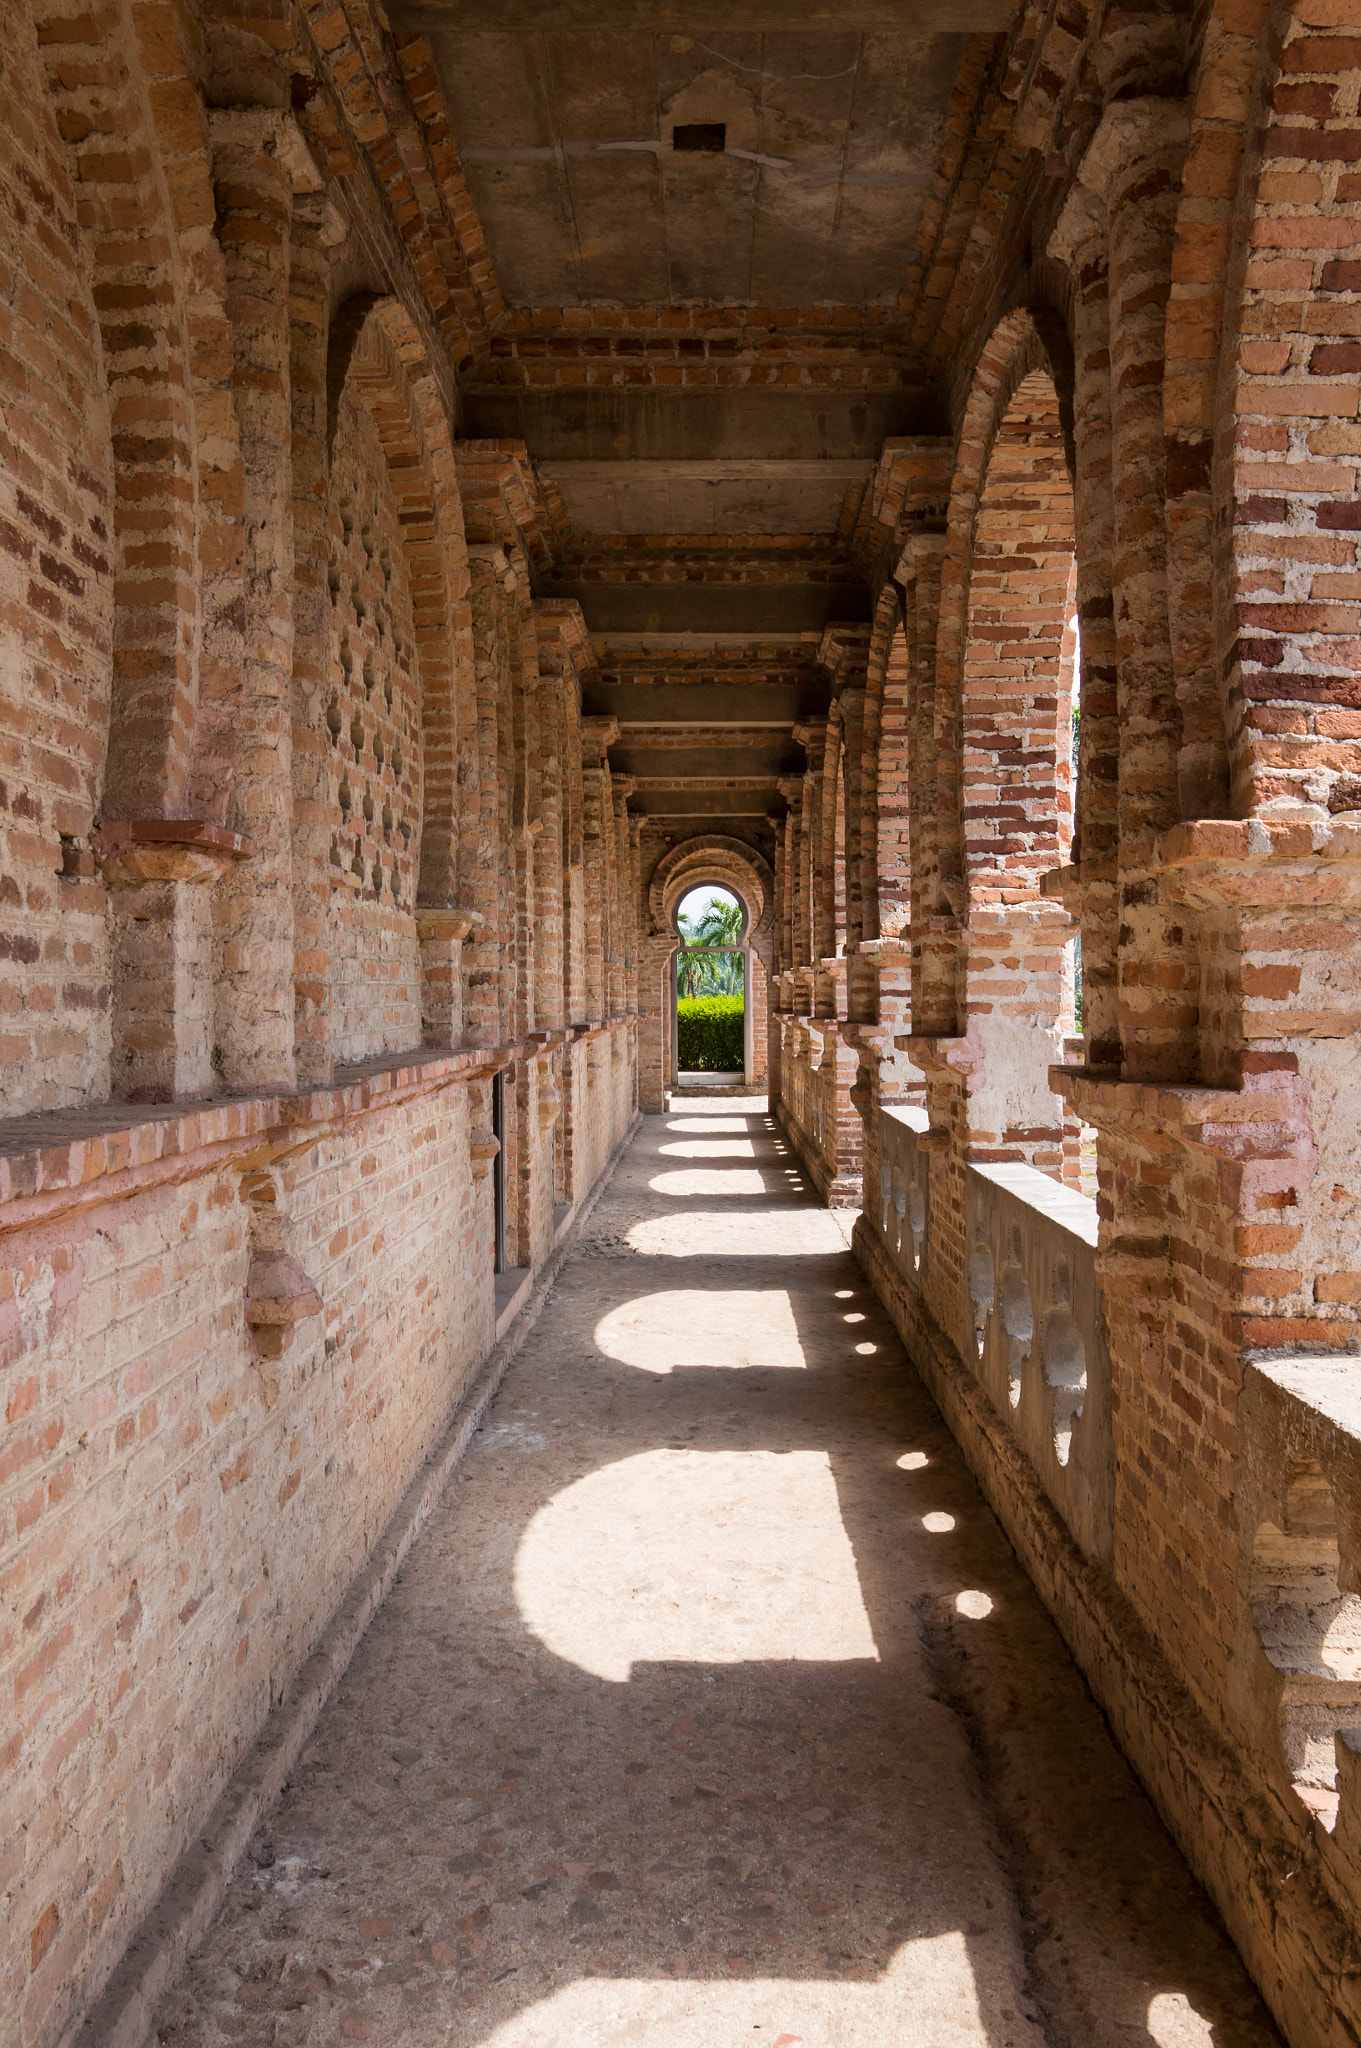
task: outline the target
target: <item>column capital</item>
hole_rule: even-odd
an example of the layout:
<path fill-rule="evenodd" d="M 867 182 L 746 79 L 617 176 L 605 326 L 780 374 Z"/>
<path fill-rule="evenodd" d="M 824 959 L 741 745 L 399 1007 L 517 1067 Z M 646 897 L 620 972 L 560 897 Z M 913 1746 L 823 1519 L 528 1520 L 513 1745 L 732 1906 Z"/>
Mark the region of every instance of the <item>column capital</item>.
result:
<path fill-rule="evenodd" d="M 581 719 L 582 752 L 584 764 L 594 767 L 606 766 L 605 756 L 608 748 L 618 740 L 620 728 L 618 719 L 612 716 L 592 716 Z"/>

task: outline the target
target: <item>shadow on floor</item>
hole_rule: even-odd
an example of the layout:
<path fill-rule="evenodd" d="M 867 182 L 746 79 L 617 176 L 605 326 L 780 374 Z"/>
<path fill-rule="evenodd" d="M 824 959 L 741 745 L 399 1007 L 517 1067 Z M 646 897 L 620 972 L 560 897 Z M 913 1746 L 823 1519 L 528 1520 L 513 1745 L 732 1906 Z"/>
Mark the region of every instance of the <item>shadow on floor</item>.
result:
<path fill-rule="evenodd" d="M 448 1492 L 326 1712 L 281 1807 L 257 1837 L 203 1953 L 158 2015 L 159 2039 L 180 2048 L 230 2041 L 289 2048 L 362 2040 L 408 2048 L 437 2044 L 647 2043 L 649 2048 L 871 2048 L 1266 2047 L 1277 2038 L 1211 1910 L 1145 1801 L 828 1213 L 815 1204 L 764 1104 L 689 1101 L 643 1126 Z"/>

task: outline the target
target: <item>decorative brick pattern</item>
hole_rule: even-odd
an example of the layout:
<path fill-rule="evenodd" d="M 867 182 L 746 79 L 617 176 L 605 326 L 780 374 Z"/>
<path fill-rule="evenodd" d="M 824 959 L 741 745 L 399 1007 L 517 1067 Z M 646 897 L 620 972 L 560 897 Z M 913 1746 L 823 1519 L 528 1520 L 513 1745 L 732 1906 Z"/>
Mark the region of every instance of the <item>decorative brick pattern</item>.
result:
<path fill-rule="evenodd" d="M 325 721 L 329 741 L 328 806 L 332 823 L 328 856 L 331 903 L 331 1040 L 337 1058 L 349 1062 L 409 1046 L 420 1036 L 420 994 L 415 909 L 420 814 L 420 706 L 413 616 L 403 538 L 378 435 L 367 413 L 352 403 L 342 405 L 332 466 L 331 548 L 328 572 L 332 598 L 332 661 Z"/>

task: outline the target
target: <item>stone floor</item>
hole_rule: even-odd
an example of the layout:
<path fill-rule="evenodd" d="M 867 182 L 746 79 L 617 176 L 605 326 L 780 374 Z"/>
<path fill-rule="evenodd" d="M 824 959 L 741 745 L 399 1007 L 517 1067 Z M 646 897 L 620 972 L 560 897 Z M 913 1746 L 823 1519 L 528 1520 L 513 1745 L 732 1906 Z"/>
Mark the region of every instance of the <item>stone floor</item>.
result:
<path fill-rule="evenodd" d="M 665 1118 L 646 1119 L 452 1485 L 322 1719 L 294 1784 L 254 1841 L 206 1947 L 157 2017 L 166 2048 L 464 2044 L 759 2048 L 1105 2048 L 1262 2048 L 1278 2040 L 1218 1923 L 1145 1801 L 847 1250 L 839 1220 L 813 1202 L 762 1102 L 687 1099 Z"/>

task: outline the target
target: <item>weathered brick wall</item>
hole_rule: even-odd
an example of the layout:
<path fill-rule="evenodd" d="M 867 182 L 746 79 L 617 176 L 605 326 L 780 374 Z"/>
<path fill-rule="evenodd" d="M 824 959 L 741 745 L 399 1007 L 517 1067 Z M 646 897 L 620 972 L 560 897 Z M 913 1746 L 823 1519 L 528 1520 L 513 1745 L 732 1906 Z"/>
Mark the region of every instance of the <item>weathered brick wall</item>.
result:
<path fill-rule="evenodd" d="M 1069 1111 L 1098 1126 L 1100 1276 L 1111 1361 L 1115 1481 L 1114 1570 L 1100 1597 L 1146 1630 L 1162 1699 L 1193 1701 L 1194 1739 L 1170 1770 L 1130 1661 L 1103 1652 L 1033 1523 L 1009 1520 L 1187 1850 L 1296 2039 L 1330 2040 L 1361 1896 L 1343 1836 L 1293 1791 L 1278 1735 L 1244 1707 L 1245 1645 L 1256 1641 L 1239 1504 L 1246 1464 L 1270 1454 L 1239 1434 L 1245 1363 L 1255 1349 L 1356 1350 L 1361 1291 L 1351 1242 L 1356 1108 L 1347 1048 L 1358 1027 L 1353 810 L 1354 439 L 1360 20 L 1351 6 L 1223 3 L 1203 9 L 1027 16 L 992 74 L 966 60 L 952 133 L 924 219 L 914 335 L 949 384 L 956 438 L 950 514 L 939 536 L 899 515 L 891 546 L 905 603 L 913 1022 L 899 1049 L 928 1069 L 930 1204 L 925 1295 L 939 1342 L 967 1357 L 972 1340 L 964 1214 L 967 1163 L 1013 1144 L 1058 1171 L 1058 1102 L 1029 1131 L 998 1124 L 989 1004 L 1064 1036 L 1063 905 L 1083 932 L 1085 1046 L 1059 1083 Z M 1067 849 L 1062 737 L 1068 561 L 1075 556 L 1083 724 L 1073 847 Z M 1016 399 L 1042 367 L 1049 378 L 1050 479 L 1016 474 L 1007 452 Z M 1289 1863 L 1314 1886 L 1290 1935 L 1256 1901 L 1244 1869 L 1288 1845 Z M 967 1436 L 1000 1498 L 1009 1485 L 987 1429 Z M 990 950 L 976 926 L 983 893 L 1006 928 Z M 1217 1789 L 1220 1754 L 1245 1774 L 1231 1800 Z M 1221 1839 L 1204 1826 L 1207 1802 L 1225 1797 Z M 801 901 L 792 925 L 791 968 L 800 966 Z M 1022 944 L 1016 909 L 1033 909 L 1032 944 Z M 1038 1047 L 1030 1082 L 1039 1102 L 1046 1054 Z"/>
<path fill-rule="evenodd" d="M 113 631 L 113 448 L 95 312 L 77 221 L 72 168 L 47 97 L 34 24 L 23 8 L 10 11 L 0 32 L 0 90 L 7 113 L 0 134 L 0 263 L 5 309 L 0 341 L 0 848 L 0 1114 L 60 1107 L 103 1096 L 109 1087 L 109 1005 L 104 893 L 94 875 L 88 841 L 101 787 L 108 731 Z"/>
<path fill-rule="evenodd" d="M 594 747 L 595 844 L 584 851 L 579 612 L 536 618 L 529 565 L 547 559 L 522 456 L 474 448 L 467 464 L 479 606 L 470 605 L 453 379 L 499 307 L 476 235 L 455 236 L 425 173 L 437 161 L 457 188 L 416 38 L 402 42 L 419 109 L 372 85 L 378 31 L 341 23 L 324 80 L 299 21 L 198 30 L 183 12 L 112 7 L 96 17 L 11 16 L 1 32 L 0 249 L 0 941 L 6 969 L 0 1009 L 0 1516 L 0 1854 L 0 2034 L 17 2048 L 50 2048 L 95 1995 L 214 1798 L 306 1657 L 494 1341 L 490 1074 L 507 1071 L 510 1259 L 540 1269 L 553 1246 L 555 1201 L 586 1198 L 629 1125 L 636 1093 L 636 837 Z M 600 941 L 590 1013 L 586 949 Z"/>
<path fill-rule="evenodd" d="M 176 1140 L 185 1154 L 174 1176 L 120 1201 L 101 1201 L 101 1179 L 73 1168 L 67 1212 L 36 1195 L 14 1205 L 36 1219 L 7 1235 L 0 1286 L 7 1421 L 0 1458 L 0 1568 L 10 1620 L 0 1637 L 6 1717 L 3 1827 L 9 1947 L 0 2001 L 8 2041 L 50 2043 L 114 1961 L 179 1851 L 316 1639 L 489 1346 L 491 1331 L 490 1181 L 470 1177 L 466 1089 L 431 1089 L 416 1074 L 364 1113 L 363 1093 L 310 1099 L 319 1136 L 269 1158 L 285 1104 L 254 1103 L 186 1119 Z M 248 1268 L 261 1230 L 300 1265 L 322 1301 L 280 1357 L 264 1356 L 246 1321 Z M 127 1152 L 94 1139 L 83 1156 L 117 1190 Z"/>
<path fill-rule="evenodd" d="M 340 408 L 331 467 L 329 587 L 332 595 L 332 653 L 325 723 L 330 744 L 326 793 L 331 829 L 326 855 L 330 908 L 328 1009 L 334 1058 L 350 1063 L 420 1043 L 420 983 L 415 910 L 422 805 L 419 673 L 404 539 L 378 433 L 370 414 L 346 392 Z"/>

